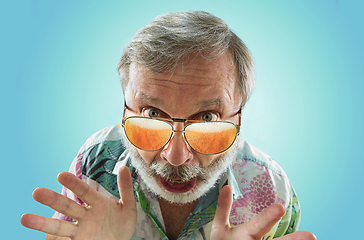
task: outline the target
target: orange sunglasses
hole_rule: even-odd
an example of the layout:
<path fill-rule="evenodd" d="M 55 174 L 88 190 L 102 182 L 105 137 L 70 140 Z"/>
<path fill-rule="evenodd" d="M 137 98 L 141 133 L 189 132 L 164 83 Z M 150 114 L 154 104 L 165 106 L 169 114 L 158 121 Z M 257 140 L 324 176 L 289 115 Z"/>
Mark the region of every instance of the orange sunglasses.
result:
<path fill-rule="evenodd" d="M 209 155 L 213 154 L 217 154 L 225 151 L 231 147 L 239 133 L 241 121 L 240 117 L 241 111 L 239 111 L 239 121 L 238 126 L 231 122 L 221 121 L 213 121 L 209 122 L 205 121 L 191 120 L 175 118 L 157 118 L 134 116 L 123 118 L 122 123 L 125 133 L 129 141 L 136 147 L 142 150 L 151 151 L 155 151 L 163 148 L 170 140 L 174 132 L 181 132 L 189 146 L 196 151 L 200 153 Z M 186 124 L 182 131 L 176 131 L 171 123 L 181 122 Z"/>

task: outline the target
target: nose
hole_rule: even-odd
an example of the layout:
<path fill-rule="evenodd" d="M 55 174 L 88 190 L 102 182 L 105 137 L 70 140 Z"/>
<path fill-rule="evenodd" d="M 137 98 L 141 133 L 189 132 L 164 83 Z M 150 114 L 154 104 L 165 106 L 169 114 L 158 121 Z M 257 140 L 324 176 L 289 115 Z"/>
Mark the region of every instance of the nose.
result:
<path fill-rule="evenodd" d="M 193 154 L 190 148 L 185 140 L 182 132 L 178 131 L 179 132 L 174 132 L 172 137 L 168 144 L 163 148 L 160 154 L 161 154 L 162 159 L 168 161 L 171 165 L 175 166 L 179 166 L 187 162 L 193 158 Z"/>

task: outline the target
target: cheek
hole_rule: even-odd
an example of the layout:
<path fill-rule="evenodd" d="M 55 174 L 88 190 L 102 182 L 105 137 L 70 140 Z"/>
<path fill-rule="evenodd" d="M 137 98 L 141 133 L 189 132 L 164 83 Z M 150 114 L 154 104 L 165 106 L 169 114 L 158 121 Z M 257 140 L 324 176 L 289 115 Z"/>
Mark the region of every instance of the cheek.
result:
<path fill-rule="evenodd" d="M 198 154 L 198 160 L 199 164 L 203 166 L 205 168 L 207 167 L 218 158 L 222 154 L 212 155 L 208 155 Z"/>
<path fill-rule="evenodd" d="M 138 152 L 143 159 L 147 164 L 148 165 L 150 165 L 154 160 L 159 151 L 145 151 L 138 149 L 137 150 Z"/>

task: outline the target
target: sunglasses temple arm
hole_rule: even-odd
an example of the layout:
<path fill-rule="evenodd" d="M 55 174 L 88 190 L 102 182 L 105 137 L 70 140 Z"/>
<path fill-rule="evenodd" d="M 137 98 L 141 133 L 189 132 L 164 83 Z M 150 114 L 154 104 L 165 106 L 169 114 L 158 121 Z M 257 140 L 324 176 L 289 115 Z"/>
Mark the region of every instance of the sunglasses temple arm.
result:
<path fill-rule="evenodd" d="M 238 122 L 237 131 L 237 135 L 240 135 L 241 119 L 241 109 L 238 113 Z"/>

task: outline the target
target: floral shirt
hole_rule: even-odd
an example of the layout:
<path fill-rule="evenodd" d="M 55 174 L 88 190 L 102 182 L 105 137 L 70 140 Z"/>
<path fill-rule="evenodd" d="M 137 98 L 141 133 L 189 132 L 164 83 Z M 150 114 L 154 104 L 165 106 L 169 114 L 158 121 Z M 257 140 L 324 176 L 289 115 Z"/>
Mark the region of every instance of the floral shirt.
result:
<path fill-rule="evenodd" d="M 274 228 L 261 239 L 266 240 L 296 231 L 300 221 L 300 206 L 293 187 L 290 181 L 280 166 L 271 158 L 263 152 L 242 140 L 238 145 L 238 152 L 233 162 L 212 189 L 200 199 L 195 208 L 189 216 L 178 239 L 201 240 L 210 239 L 211 224 L 215 214 L 219 192 L 224 185 L 229 184 L 233 189 L 233 202 L 230 214 L 230 224 L 236 226 L 248 221 L 273 203 L 279 203 L 284 205 L 286 209 L 286 214 Z M 128 166 L 132 174 L 134 193 L 137 203 L 137 226 L 132 239 L 160 239 L 167 240 L 163 219 L 157 196 L 147 188 L 131 164 L 129 154 L 122 143 L 122 134 L 124 134 L 119 124 L 104 129 L 91 136 L 81 148 L 77 156 L 71 164 L 70 171 L 99 192 L 111 199 L 119 200 L 119 195 L 117 183 L 117 174 L 120 167 Z M 80 204 L 85 204 L 68 189 L 64 188 L 62 193 Z M 73 221 L 68 217 L 56 212 L 54 218 Z"/>

